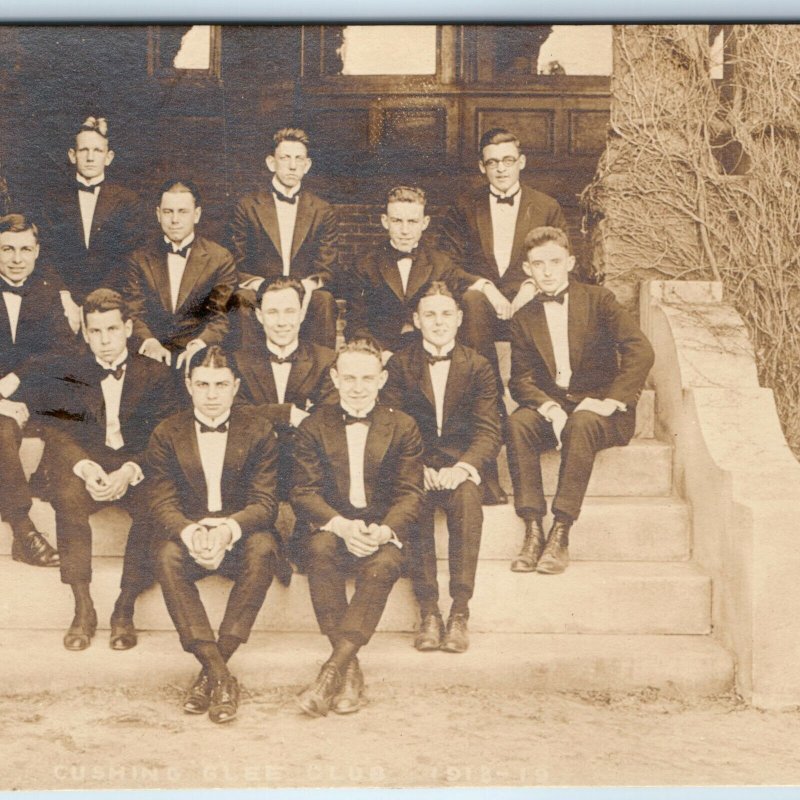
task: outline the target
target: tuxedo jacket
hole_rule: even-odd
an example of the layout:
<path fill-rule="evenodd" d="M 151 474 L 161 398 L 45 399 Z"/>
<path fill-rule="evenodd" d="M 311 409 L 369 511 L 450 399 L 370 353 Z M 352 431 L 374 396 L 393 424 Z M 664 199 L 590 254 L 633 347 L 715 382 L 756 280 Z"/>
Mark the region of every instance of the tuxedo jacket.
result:
<path fill-rule="evenodd" d="M 279 403 L 268 351 L 262 338 L 255 346 L 240 350 L 234 356 L 242 383 L 237 398 L 249 403 L 262 406 L 271 420 L 282 427 L 289 426 L 291 409 L 293 405 L 305 411 L 320 405 L 338 403 L 339 397 L 330 377 L 330 368 L 335 364 L 336 354 L 329 348 L 300 341 L 289 374 L 283 403 Z"/>
<path fill-rule="evenodd" d="M 146 456 L 145 483 L 151 514 L 163 537 L 178 539 L 181 531 L 187 526 L 209 516 L 234 518 L 240 526 L 244 538 L 252 533 L 272 530 L 277 512 L 276 484 L 277 476 L 277 438 L 272 426 L 256 408 L 243 405 L 233 407 L 231 411 L 221 484 L 222 510 L 210 514 L 207 507 L 207 490 L 198 447 L 193 409 L 187 409 L 172 416 L 157 426 L 150 440 Z"/>
<path fill-rule="evenodd" d="M 365 446 L 364 480 L 367 507 L 356 511 L 349 503 L 350 480 L 348 450 L 343 413 L 341 406 L 327 405 L 319 408 L 299 426 L 295 440 L 293 484 L 290 500 L 297 517 L 296 531 L 301 534 L 315 531 L 337 515 L 388 525 L 402 542 L 409 538 L 420 511 L 423 495 L 423 446 L 417 426 L 408 415 L 379 403 L 374 410 Z"/>
<path fill-rule="evenodd" d="M 528 231 L 540 226 L 550 226 L 567 230 L 567 224 L 562 209 L 556 200 L 543 193 L 521 184 L 519 208 L 509 266 L 501 278 L 494 254 L 494 244 L 490 202 L 494 202 L 486 185 L 459 199 L 445 220 L 444 235 L 448 250 L 454 254 L 454 258 L 464 269 L 490 280 L 509 299 L 513 299 L 527 275 L 523 271 L 522 264 L 525 259 L 524 241 Z"/>
<path fill-rule="evenodd" d="M 364 257 L 351 272 L 349 279 L 351 293 L 348 304 L 346 333 L 348 340 L 361 335 L 372 335 L 384 349 L 394 351 L 402 346 L 401 331 L 405 325 L 412 325 L 413 314 L 417 307 L 422 289 L 427 282 L 437 280 L 446 282 L 453 293 L 459 296 L 478 280 L 480 276 L 470 274 L 456 266 L 448 254 L 420 243 L 409 276 L 406 291 L 404 292 L 395 254 L 387 241 Z"/>
<path fill-rule="evenodd" d="M 81 459 L 88 458 L 104 466 L 109 458 L 120 463 L 132 460 L 143 467 L 142 461 L 149 438 L 157 424 L 176 411 L 178 406 L 171 370 L 164 364 L 141 355 L 130 353 L 127 358 L 120 405 L 119 418 L 124 446 L 117 451 L 105 446 L 106 430 L 106 412 L 101 382 L 107 375 L 90 352 L 67 362 L 64 370 L 50 381 L 49 402 L 44 413 L 51 419 L 54 429 L 61 432 L 57 446 L 70 468 Z"/>
<path fill-rule="evenodd" d="M 652 347 L 634 319 L 616 300 L 614 294 L 606 288 L 570 281 L 568 296 L 568 331 L 570 362 L 572 374 L 568 390 L 562 390 L 555 382 L 556 370 L 552 344 L 543 305 L 533 300 L 513 315 L 511 327 L 511 373 L 509 388 L 512 396 L 519 405 L 534 408 L 551 399 L 561 404 L 567 399 L 577 402 L 586 397 L 615 399 L 632 408 L 637 401 L 654 360 Z"/>
<path fill-rule="evenodd" d="M 415 420 L 421 433 L 425 449 L 424 464 L 438 470 L 462 461 L 474 466 L 479 473 L 497 457 L 502 445 L 496 383 L 492 367 L 486 359 L 474 350 L 457 342 L 453 350 L 444 396 L 442 431 L 440 436 L 437 431 L 436 406 L 427 355 L 420 341 L 392 356 L 387 365 L 389 377 L 381 393 L 381 403 L 401 409 Z"/>
<path fill-rule="evenodd" d="M 259 191 L 241 199 L 235 208 L 229 230 L 230 243 L 241 282 L 256 277 L 274 279 L 284 274 L 275 197 L 271 191 Z M 299 192 L 297 213 L 291 249 L 290 276 L 299 279 L 316 275 L 328 284 L 333 276 L 337 259 L 338 231 L 336 216 L 332 206 L 312 193 L 304 189 Z"/>
<path fill-rule="evenodd" d="M 101 185 L 92 221 L 89 249 L 85 245 L 78 194 L 74 179 L 55 189 L 46 197 L 41 211 L 42 256 L 52 263 L 75 301 L 80 304 L 88 293 L 101 286 L 119 290 L 123 288 L 126 257 L 142 243 L 143 220 L 137 195 L 127 188 L 106 179 Z"/>
<path fill-rule="evenodd" d="M 145 339 L 152 337 L 169 349 L 182 349 L 191 339 L 200 338 L 208 345 L 221 343 L 228 331 L 229 325 L 226 311 L 229 299 L 236 286 L 236 274 L 232 257 L 228 250 L 214 242 L 201 236 L 196 236 L 190 251 L 179 289 L 176 310 L 172 311 L 167 255 L 160 240 L 134 252 L 128 260 L 125 294 L 129 304 L 134 326 L 134 339 L 137 348 Z"/>

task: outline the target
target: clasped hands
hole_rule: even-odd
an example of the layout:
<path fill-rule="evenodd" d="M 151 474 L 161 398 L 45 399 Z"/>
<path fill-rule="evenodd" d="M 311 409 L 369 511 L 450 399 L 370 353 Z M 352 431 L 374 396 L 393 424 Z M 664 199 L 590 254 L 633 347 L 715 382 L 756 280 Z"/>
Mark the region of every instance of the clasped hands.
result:
<path fill-rule="evenodd" d="M 573 414 L 582 411 L 588 411 L 604 417 L 608 417 L 620 408 L 614 400 L 586 397 L 575 407 Z M 554 403 L 552 407 L 548 409 L 546 417 L 552 426 L 557 443 L 556 449 L 560 450 L 562 446 L 562 434 L 568 418 L 567 412 L 560 406 Z"/>
<path fill-rule="evenodd" d="M 193 525 L 186 528 L 181 532 L 180 537 L 192 557 L 196 563 L 208 570 L 216 570 L 224 558 L 228 548 L 233 540 L 233 533 L 229 525 L 224 521 L 211 518 L 205 518 Z"/>
<path fill-rule="evenodd" d="M 380 546 L 389 542 L 392 538 L 393 533 L 391 528 L 387 525 L 374 523 L 367 524 L 362 520 L 354 520 L 344 519 L 339 525 L 336 533 L 342 538 L 349 552 L 358 557 L 366 557 L 377 551 Z"/>
<path fill-rule="evenodd" d="M 93 462 L 87 462 L 81 471 L 81 476 L 85 483 L 85 487 L 92 499 L 98 502 L 112 502 L 123 497 L 136 476 L 135 470 L 128 463 L 113 472 L 107 473 L 97 464 Z"/>
<path fill-rule="evenodd" d="M 509 301 L 492 283 L 487 281 L 484 285 L 482 290 L 487 299 L 492 306 L 499 320 L 509 320 L 525 305 L 536 295 L 536 288 L 529 282 L 523 283 L 513 300 Z"/>
<path fill-rule="evenodd" d="M 427 466 L 424 467 L 424 487 L 426 491 L 454 490 L 469 478 L 469 473 L 461 467 L 454 465 L 455 466 L 442 468 L 438 470 Z"/>

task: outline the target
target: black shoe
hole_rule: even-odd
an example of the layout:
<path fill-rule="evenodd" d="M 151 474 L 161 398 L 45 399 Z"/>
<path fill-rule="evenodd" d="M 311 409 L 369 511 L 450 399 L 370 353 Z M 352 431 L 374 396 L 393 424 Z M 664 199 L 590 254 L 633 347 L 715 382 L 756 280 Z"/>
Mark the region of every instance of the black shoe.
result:
<path fill-rule="evenodd" d="M 548 535 L 547 542 L 537 567 L 537 572 L 543 574 L 560 574 L 565 570 L 569 563 L 568 545 L 571 522 L 555 520 Z"/>
<path fill-rule="evenodd" d="M 327 661 L 322 667 L 315 681 L 308 686 L 297 695 L 296 701 L 301 710 L 308 715 L 317 717 L 326 716 L 334 699 L 338 693 L 342 684 L 342 677 L 336 665 Z"/>
<path fill-rule="evenodd" d="M 135 627 L 131 618 L 116 618 L 112 617 L 110 623 L 110 637 L 109 642 L 111 649 L 120 651 L 131 649 L 137 645 L 138 639 Z"/>
<path fill-rule="evenodd" d="M 58 567 L 60 563 L 60 558 L 58 553 L 48 542 L 42 534 L 34 529 L 22 535 L 14 535 L 12 546 L 12 559 L 29 565 L 47 567 Z"/>
<path fill-rule="evenodd" d="M 209 718 L 216 723 L 224 723 L 232 721 L 236 717 L 239 700 L 239 687 L 237 679 L 230 674 L 216 682 L 212 685 L 208 712 Z"/>
<path fill-rule="evenodd" d="M 531 572 L 535 571 L 545 545 L 545 537 L 542 524 L 540 519 L 526 520 L 525 538 L 521 550 L 511 564 L 511 570 L 517 572 Z"/>
<path fill-rule="evenodd" d="M 210 705 L 212 686 L 208 675 L 204 669 L 202 669 L 188 691 L 184 698 L 182 707 L 185 712 L 192 714 L 202 714 L 208 711 Z"/>
<path fill-rule="evenodd" d="M 444 640 L 441 646 L 442 651 L 453 653 L 463 653 L 469 648 L 469 639 L 467 623 L 468 615 L 461 613 L 451 614 L 448 620 L 447 627 Z"/>
<path fill-rule="evenodd" d="M 65 648 L 72 651 L 80 651 L 88 648 L 97 628 L 97 617 L 95 609 L 93 607 L 90 612 L 83 614 L 76 613 L 74 618 L 70 627 L 63 637 L 63 643 Z"/>
<path fill-rule="evenodd" d="M 363 705 L 364 680 L 357 657 L 354 656 L 348 664 L 344 674 L 342 688 L 333 700 L 332 709 L 336 714 L 347 714 L 357 712 Z"/>
<path fill-rule="evenodd" d="M 419 631 L 415 639 L 414 644 L 415 648 L 420 651 L 433 651 L 439 649 L 445 632 L 444 625 L 441 615 L 438 612 L 434 613 L 429 613 L 424 615 L 421 621 Z"/>

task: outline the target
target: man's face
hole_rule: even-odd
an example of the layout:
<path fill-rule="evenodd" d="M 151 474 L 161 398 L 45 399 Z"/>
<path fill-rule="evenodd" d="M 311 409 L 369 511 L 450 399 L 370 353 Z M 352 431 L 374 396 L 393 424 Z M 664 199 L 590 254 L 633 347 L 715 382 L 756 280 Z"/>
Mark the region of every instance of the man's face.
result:
<path fill-rule="evenodd" d="M 33 271 L 39 252 L 39 246 L 32 230 L 20 232 L 3 232 L 0 236 L 0 275 L 13 283 L 18 283 L 25 280 Z"/>
<path fill-rule="evenodd" d="M 539 289 L 545 293 L 552 294 L 561 288 L 568 280 L 568 273 L 573 269 L 575 262 L 575 257 L 570 255 L 565 248 L 554 242 L 548 242 L 530 249 L 526 260 L 523 264 L 524 271 L 533 278 Z"/>
<path fill-rule="evenodd" d="M 292 288 L 285 288 L 277 291 L 267 291 L 263 296 L 261 307 L 256 309 L 256 316 L 263 328 L 268 340 L 275 345 L 282 348 L 297 341 L 301 324 L 305 315 L 297 292 Z"/>
<path fill-rule="evenodd" d="M 186 378 L 186 385 L 195 410 L 212 420 L 224 414 L 231 408 L 235 396 L 239 388 L 240 382 L 229 368 L 195 367 L 191 372 L 190 377 Z"/>
<path fill-rule="evenodd" d="M 392 245 L 403 252 L 410 252 L 416 247 L 429 224 L 431 218 L 425 215 L 425 208 L 423 204 L 412 202 L 390 202 L 387 206 L 387 212 L 381 216 L 382 226 L 388 231 Z"/>
<path fill-rule="evenodd" d="M 308 155 L 306 146 L 302 142 L 283 140 L 277 147 L 274 153 L 266 157 L 266 163 L 270 171 L 275 174 L 282 185 L 290 189 L 298 185 L 311 167 L 311 160 Z"/>
<path fill-rule="evenodd" d="M 127 348 L 127 341 L 132 333 L 132 320 L 123 320 L 122 312 L 118 309 L 101 312 L 97 311 L 86 314 L 85 325 L 89 347 L 96 357 L 107 364 L 114 362 Z"/>
<path fill-rule="evenodd" d="M 494 144 L 484 147 L 482 153 L 482 159 L 479 163 L 480 170 L 487 178 L 490 185 L 499 192 L 505 192 L 517 183 L 520 173 L 525 166 L 526 159 L 513 142 L 505 142 L 500 144 Z"/>
<path fill-rule="evenodd" d="M 176 191 L 174 192 L 165 192 L 162 196 L 160 204 L 156 209 L 157 218 L 165 235 L 173 242 L 177 244 L 194 232 L 195 226 L 199 221 L 201 216 L 201 207 L 195 205 L 194 196 L 188 191 Z"/>
<path fill-rule="evenodd" d="M 77 167 L 78 174 L 87 180 L 91 180 L 104 174 L 105 168 L 110 165 L 114 157 L 114 151 L 110 150 L 108 140 L 95 131 L 82 131 L 76 137 L 75 146 L 68 151 L 68 156 L 71 163 Z"/>
<path fill-rule="evenodd" d="M 340 395 L 340 397 L 353 411 L 358 412 L 365 410 L 376 402 L 380 390 L 386 382 L 388 375 L 384 369 L 380 359 L 373 354 L 361 352 L 346 352 L 339 355 L 335 367 L 331 367 L 331 378 Z"/>
<path fill-rule="evenodd" d="M 422 298 L 413 317 L 415 327 L 420 330 L 423 339 L 438 348 L 447 345 L 455 339 L 463 318 L 463 314 L 452 297 L 441 295 L 430 295 Z"/>

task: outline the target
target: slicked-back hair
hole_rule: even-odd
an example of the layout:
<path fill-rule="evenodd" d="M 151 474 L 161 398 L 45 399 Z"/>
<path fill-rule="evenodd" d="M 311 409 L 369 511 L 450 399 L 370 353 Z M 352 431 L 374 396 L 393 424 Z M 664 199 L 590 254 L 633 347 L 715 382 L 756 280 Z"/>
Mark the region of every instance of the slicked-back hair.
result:
<path fill-rule="evenodd" d="M 282 141 L 298 142 L 304 145 L 307 151 L 310 150 L 310 140 L 308 135 L 302 128 L 289 127 L 285 127 L 276 131 L 273 135 L 273 155 Z"/>
<path fill-rule="evenodd" d="M 94 290 L 86 296 L 82 308 L 85 321 L 89 313 L 103 313 L 115 310 L 119 310 L 124 321 L 131 318 L 129 307 L 122 295 L 118 292 L 112 289 L 101 287 Z"/>
<path fill-rule="evenodd" d="M 76 136 L 82 132 L 91 132 L 96 133 L 103 137 L 110 144 L 107 118 L 99 116 L 88 116 L 80 125 L 75 135 Z"/>
<path fill-rule="evenodd" d="M 39 231 L 37 225 L 28 219 L 25 215 L 18 213 L 12 213 L 4 216 L 0 217 L 0 234 L 8 232 L 13 233 L 21 233 L 31 230 L 37 243 L 39 242 Z"/>
<path fill-rule="evenodd" d="M 180 178 L 170 178 L 162 183 L 158 190 L 157 201 L 157 205 L 160 206 L 164 194 L 170 192 L 183 192 L 190 193 L 194 200 L 196 208 L 202 206 L 200 192 L 198 187 L 193 181 Z"/>
<path fill-rule="evenodd" d="M 511 142 L 519 149 L 520 147 L 520 142 L 518 138 L 514 133 L 507 129 L 498 127 L 487 130 L 480 138 L 478 153 L 482 160 L 484 148 L 490 145 L 496 145 Z"/>
<path fill-rule="evenodd" d="M 234 377 L 238 377 L 238 372 L 236 368 L 234 359 L 219 345 L 210 345 L 194 353 L 193 357 L 189 361 L 186 368 L 186 374 L 190 379 L 194 369 L 204 367 L 219 369 L 230 369 Z"/>
<path fill-rule="evenodd" d="M 414 186 L 408 186 L 402 185 L 391 188 L 387 194 L 386 204 L 394 202 L 407 202 L 420 204 L 424 207 L 426 204 L 426 193 L 422 188 Z"/>
<path fill-rule="evenodd" d="M 459 309 L 461 304 L 458 299 L 445 281 L 439 280 L 426 282 L 422 288 L 417 305 L 417 309 L 419 309 L 420 304 L 424 298 L 434 296 L 442 296 L 452 298 Z"/>
<path fill-rule="evenodd" d="M 568 253 L 572 253 L 570 242 L 566 233 L 563 229 L 550 226 L 540 226 L 529 231 L 526 235 L 523 248 L 526 259 L 530 250 L 551 242 L 559 245 L 565 249 Z"/>
<path fill-rule="evenodd" d="M 375 339 L 369 336 L 356 337 L 346 342 L 337 350 L 337 369 L 338 367 L 338 360 L 341 355 L 347 353 L 363 353 L 375 356 L 378 360 L 382 368 L 383 366 L 382 351 Z"/>
<path fill-rule="evenodd" d="M 293 289 L 298 295 L 302 307 L 302 305 L 306 292 L 305 288 L 300 281 L 289 276 L 281 276 L 271 281 L 263 281 L 256 293 L 256 307 L 260 309 L 264 296 L 269 292 L 275 292 L 287 289 Z"/>

